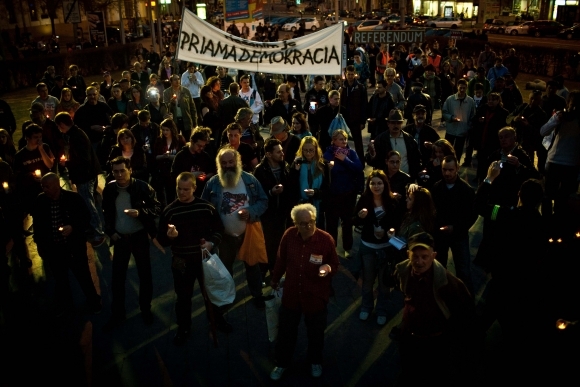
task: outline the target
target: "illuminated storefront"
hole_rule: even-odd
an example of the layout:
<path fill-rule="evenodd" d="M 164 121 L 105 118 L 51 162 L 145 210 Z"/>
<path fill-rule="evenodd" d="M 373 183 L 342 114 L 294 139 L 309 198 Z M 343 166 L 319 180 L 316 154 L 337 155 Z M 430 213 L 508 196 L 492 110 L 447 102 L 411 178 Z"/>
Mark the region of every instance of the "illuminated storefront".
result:
<path fill-rule="evenodd" d="M 473 16 L 474 10 L 473 2 L 463 2 L 441 1 L 429 1 L 413 0 L 413 13 L 416 13 L 434 17 L 438 15 L 441 17 L 450 17 L 454 16 L 457 17 L 462 13 L 465 18 L 469 18 Z"/>

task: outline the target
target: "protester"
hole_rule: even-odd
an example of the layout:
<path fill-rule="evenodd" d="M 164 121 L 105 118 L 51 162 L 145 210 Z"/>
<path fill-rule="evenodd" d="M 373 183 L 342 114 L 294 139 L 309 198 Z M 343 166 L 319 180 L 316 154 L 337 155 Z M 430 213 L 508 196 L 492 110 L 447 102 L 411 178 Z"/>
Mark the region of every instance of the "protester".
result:
<path fill-rule="evenodd" d="M 364 192 L 356 205 L 354 220 L 355 225 L 362 225 L 361 238 L 359 253 L 362 260 L 363 271 L 362 296 L 361 310 L 359 316 L 360 320 L 367 321 L 374 308 L 377 318 L 377 325 L 385 325 L 387 321 L 387 306 L 389 294 L 389 287 L 382 280 L 385 274 L 391 275 L 394 270 L 394 266 L 398 261 L 398 254 L 392 251 L 393 247 L 389 243 L 389 234 L 392 229 L 399 228 L 402 216 L 402 212 L 397 197 L 391 192 L 388 179 L 383 171 L 376 170 L 371 172 L 366 180 Z M 378 276 L 378 293 L 375 307 L 374 284 Z"/>
<path fill-rule="evenodd" d="M 332 145 L 328 147 L 324 153 L 323 157 L 325 161 L 329 166 L 330 172 L 330 185 L 325 200 L 326 231 L 332 236 L 336 243 L 338 243 L 338 228 L 340 223 L 342 234 L 342 246 L 344 251 L 345 257 L 348 257 L 353 246 L 352 221 L 352 216 L 356 203 L 357 194 L 363 190 L 363 184 L 364 178 L 363 167 L 355 151 L 347 145 L 348 136 L 345 130 L 337 129 L 332 136 Z"/>
<path fill-rule="evenodd" d="M 324 331 L 326 327 L 328 301 L 332 276 L 337 273 L 339 263 L 332 236 L 317 228 L 317 210 L 311 203 L 296 205 L 290 214 L 295 225 L 286 231 L 280 244 L 279 255 L 271 280 L 271 286 L 277 289 L 281 276 L 286 273 L 282 303 L 280 311 L 278 336 L 275 349 L 275 366 L 270 375 L 271 379 L 279 380 L 291 362 L 297 338 L 297 328 L 303 314 L 308 333 L 308 361 L 311 365 L 311 375 L 316 378 L 322 376 L 322 370 L 324 339 Z"/>
<path fill-rule="evenodd" d="M 151 309 L 151 302 L 153 294 L 153 283 L 150 258 L 149 237 L 156 243 L 157 229 L 155 218 L 159 215 L 161 208 L 155 196 L 155 192 L 147 182 L 131 177 L 132 172 L 130 159 L 122 157 L 117 157 L 111 161 L 115 181 L 109 182 L 103 190 L 103 208 L 106 233 L 109 237 L 113 248 L 112 289 L 112 315 L 108 322 L 102 327 L 105 332 L 110 332 L 125 321 L 125 285 L 129 260 L 133 254 L 139 277 L 139 305 L 143 322 L 147 325 L 152 325 L 154 318 Z"/>

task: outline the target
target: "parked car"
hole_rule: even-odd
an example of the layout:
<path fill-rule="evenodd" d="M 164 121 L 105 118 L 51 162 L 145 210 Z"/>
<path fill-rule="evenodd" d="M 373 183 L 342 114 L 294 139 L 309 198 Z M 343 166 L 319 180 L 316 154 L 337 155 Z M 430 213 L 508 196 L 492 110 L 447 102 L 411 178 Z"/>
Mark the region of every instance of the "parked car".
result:
<path fill-rule="evenodd" d="M 558 22 L 549 20 L 538 20 L 530 23 L 528 27 L 528 34 L 536 37 L 540 37 L 548 35 L 556 35 L 563 29 L 565 29 L 565 26 Z"/>
<path fill-rule="evenodd" d="M 276 25 L 278 25 L 281 29 L 285 24 L 289 23 L 292 23 L 297 21 L 301 18 L 293 16 L 291 17 L 282 17 L 276 18 L 271 20 L 270 23 L 272 27 Z"/>
<path fill-rule="evenodd" d="M 443 18 L 438 18 L 431 20 L 427 22 L 427 26 L 435 28 L 440 27 L 452 28 L 453 29 L 461 27 L 462 23 L 461 19 L 449 17 L 441 17 Z"/>
<path fill-rule="evenodd" d="M 365 20 L 360 23 L 357 27 L 358 32 L 359 31 L 370 30 L 374 29 L 374 27 L 381 24 L 381 22 L 380 20 L 376 20 L 372 19 L 374 20 Z"/>
<path fill-rule="evenodd" d="M 331 25 L 336 23 L 336 16 L 334 15 L 330 15 L 326 17 L 324 21 L 324 26 L 327 27 Z M 345 20 L 339 18 L 338 21 L 342 23 L 346 26 L 348 26 L 348 22 Z"/>
<path fill-rule="evenodd" d="M 508 34 L 513 36 L 522 35 L 527 35 L 529 26 L 532 22 L 531 21 L 527 21 L 518 25 L 510 26 L 505 28 L 505 34 Z"/>
<path fill-rule="evenodd" d="M 580 24 L 575 24 L 574 26 L 567 28 L 564 29 L 559 32 L 557 36 L 559 38 L 571 40 L 572 39 L 580 39 Z"/>
<path fill-rule="evenodd" d="M 496 25 L 492 26 L 489 32 L 489 33 L 504 34 L 506 29 L 506 28 L 511 27 L 515 25 L 519 24 L 514 21 L 511 21 L 507 22 L 502 25 Z"/>
<path fill-rule="evenodd" d="M 490 33 L 490 32 L 494 26 L 498 27 L 504 25 L 504 21 L 503 21 L 499 19 L 486 19 L 485 23 L 484 24 L 482 32 L 485 33 Z"/>
<path fill-rule="evenodd" d="M 299 29 L 302 22 L 305 24 L 305 30 L 309 30 L 314 31 L 320 29 L 320 24 L 316 18 L 303 18 L 283 25 L 282 30 L 287 31 L 291 31 L 293 32 Z"/>

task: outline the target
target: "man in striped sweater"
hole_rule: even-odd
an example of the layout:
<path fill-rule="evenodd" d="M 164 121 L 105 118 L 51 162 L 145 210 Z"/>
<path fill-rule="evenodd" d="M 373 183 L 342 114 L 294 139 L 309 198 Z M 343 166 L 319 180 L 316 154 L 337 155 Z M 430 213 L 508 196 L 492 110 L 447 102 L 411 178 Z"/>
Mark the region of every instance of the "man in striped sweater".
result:
<path fill-rule="evenodd" d="M 196 178 L 191 172 L 183 172 L 176 177 L 178 199 L 167 206 L 160 217 L 158 239 L 163 246 L 171 246 L 173 255 L 172 262 L 172 270 L 177 298 L 175 309 L 177 318 L 178 329 L 174 339 L 174 344 L 178 346 L 184 344 L 191 331 L 191 316 L 192 308 L 191 301 L 196 278 L 203 287 L 202 251 L 203 247 L 209 251 L 221 241 L 224 227 L 220 217 L 214 206 L 210 203 L 194 196 L 196 188 Z M 217 330 L 227 333 L 232 331 L 232 326 L 227 323 L 218 307 L 205 300 L 206 311 L 209 319 L 212 307 Z"/>

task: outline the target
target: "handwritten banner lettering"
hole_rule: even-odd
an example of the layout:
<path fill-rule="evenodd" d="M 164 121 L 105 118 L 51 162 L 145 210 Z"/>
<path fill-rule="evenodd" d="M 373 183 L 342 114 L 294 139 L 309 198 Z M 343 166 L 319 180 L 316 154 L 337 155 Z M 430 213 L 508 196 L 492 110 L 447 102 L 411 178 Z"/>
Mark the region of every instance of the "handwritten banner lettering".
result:
<path fill-rule="evenodd" d="M 219 65 L 247 71 L 287 74 L 311 74 L 315 75 L 334 74 L 340 74 L 341 70 L 342 24 L 334 25 L 312 34 L 296 39 L 274 42 L 258 42 L 235 37 L 207 23 L 186 8 L 184 8 L 178 45 L 177 59 L 207 65 Z"/>

